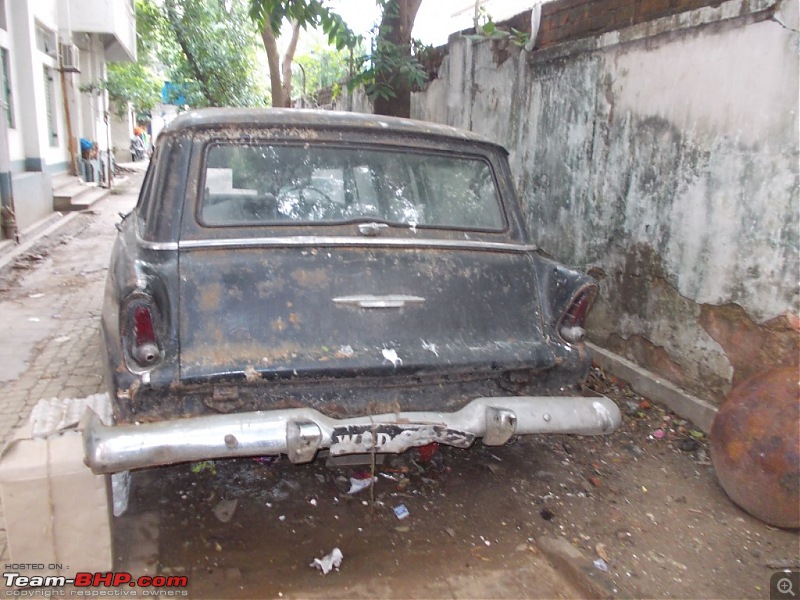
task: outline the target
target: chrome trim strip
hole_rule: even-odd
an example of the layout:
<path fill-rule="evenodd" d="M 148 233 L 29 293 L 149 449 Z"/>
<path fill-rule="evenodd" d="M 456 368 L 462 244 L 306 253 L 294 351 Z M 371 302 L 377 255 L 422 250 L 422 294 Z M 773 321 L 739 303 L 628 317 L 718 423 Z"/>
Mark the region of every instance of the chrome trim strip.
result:
<path fill-rule="evenodd" d="M 398 294 L 391 294 L 378 296 L 369 294 L 359 294 L 359 295 L 336 297 L 331 300 L 337 304 L 345 304 L 354 305 L 363 308 L 403 308 L 408 303 L 420 304 L 424 302 L 425 298 L 417 296 Z"/>
<path fill-rule="evenodd" d="M 145 248 L 149 250 L 160 251 L 177 251 L 179 248 L 179 243 L 175 242 L 153 242 L 141 239 L 137 237 L 139 243 Z"/>
<path fill-rule="evenodd" d="M 286 236 L 284 237 L 238 238 L 210 240 L 181 240 L 178 244 L 178 249 L 212 249 L 260 247 L 339 247 L 348 246 L 363 247 L 374 246 L 410 248 L 433 248 L 500 251 L 524 253 L 535 250 L 534 245 L 510 243 L 463 240 L 432 239 L 370 238 L 343 236 Z"/>
<path fill-rule="evenodd" d="M 154 242 L 146 240 L 141 236 L 138 220 L 133 224 L 137 241 L 143 248 L 156 251 L 173 251 L 181 249 L 212 249 L 262 247 L 309 247 L 322 246 L 335 247 L 354 246 L 358 247 L 375 246 L 413 248 L 468 249 L 525 253 L 535 251 L 535 246 L 529 244 L 464 240 L 384 238 L 368 238 L 349 236 L 296 236 L 187 240 L 176 242 Z"/>
<path fill-rule="evenodd" d="M 134 218 L 134 231 L 138 244 L 144 248 L 149 250 L 160 251 L 174 251 L 178 250 L 179 246 L 178 242 L 154 242 L 146 240 L 143 238 L 140 231 L 138 219 L 135 218 L 135 215 L 131 214 L 130 218 Z"/>

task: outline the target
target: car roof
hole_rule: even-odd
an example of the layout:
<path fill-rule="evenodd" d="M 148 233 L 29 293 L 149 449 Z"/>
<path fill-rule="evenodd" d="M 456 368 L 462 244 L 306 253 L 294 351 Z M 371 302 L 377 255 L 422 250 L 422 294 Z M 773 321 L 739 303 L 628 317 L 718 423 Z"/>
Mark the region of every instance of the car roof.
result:
<path fill-rule="evenodd" d="M 184 131 L 233 127 L 303 127 L 325 129 L 332 129 L 417 135 L 492 145 L 506 151 L 501 145 L 475 133 L 446 125 L 388 116 L 339 111 L 279 108 L 206 108 L 193 110 L 183 113 L 173 120 L 164 131 L 173 134 Z"/>

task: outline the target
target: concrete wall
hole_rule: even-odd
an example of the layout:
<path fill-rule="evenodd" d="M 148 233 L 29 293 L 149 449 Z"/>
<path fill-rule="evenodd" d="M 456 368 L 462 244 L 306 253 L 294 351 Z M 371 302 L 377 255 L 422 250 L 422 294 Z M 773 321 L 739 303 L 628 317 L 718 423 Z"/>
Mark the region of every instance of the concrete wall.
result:
<path fill-rule="evenodd" d="M 798 225 L 800 221 L 798 191 L 798 50 L 799 46 L 797 1 L 684 2 L 683 10 L 673 2 L 614 0 L 617 6 L 664 5 L 628 28 L 609 27 L 590 7 L 613 1 L 559 0 L 543 15 L 538 48 L 529 53 L 509 43 L 452 37 L 437 78 L 413 98 L 411 116 L 474 130 L 508 146 L 532 237 L 544 252 L 598 277 L 602 293 L 589 321 L 590 338 L 716 403 L 740 380 L 775 365 L 798 362 Z M 562 12 L 578 8 L 594 25 L 575 26 Z M 572 24 L 574 31 L 553 34 L 555 19 Z"/>
<path fill-rule="evenodd" d="M 65 169 L 68 156 L 61 88 L 56 59 L 36 47 L 36 24 L 38 23 L 56 33 L 58 29 L 57 4 L 54 0 L 6 2 L 8 31 L 0 33 L 0 44 L 9 51 L 12 96 L 15 116 L 14 128 L 9 130 L 8 142 L 11 165 L 17 225 L 22 233 L 53 213 L 50 172 Z M 43 66 L 52 68 L 53 111 L 58 136 L 53 143 L 47 126 L 44 73 Z"/>

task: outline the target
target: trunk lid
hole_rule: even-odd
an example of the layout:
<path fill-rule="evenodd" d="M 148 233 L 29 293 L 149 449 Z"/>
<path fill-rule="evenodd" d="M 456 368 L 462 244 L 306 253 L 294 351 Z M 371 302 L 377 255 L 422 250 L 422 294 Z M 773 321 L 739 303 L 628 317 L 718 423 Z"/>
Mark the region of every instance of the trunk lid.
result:
<path fill-rule="evenodd" d="M 341 375 L 394 373 L 419 374 L 434 372 L 552 366 L 553 359 L 543 340 L 532 257 L 524 252 L 453 248 L 299 247 L 187 248 L 180 251 L 179 327 L 180 331 L 180 373 L 183 381 L 277 375 Z"/>

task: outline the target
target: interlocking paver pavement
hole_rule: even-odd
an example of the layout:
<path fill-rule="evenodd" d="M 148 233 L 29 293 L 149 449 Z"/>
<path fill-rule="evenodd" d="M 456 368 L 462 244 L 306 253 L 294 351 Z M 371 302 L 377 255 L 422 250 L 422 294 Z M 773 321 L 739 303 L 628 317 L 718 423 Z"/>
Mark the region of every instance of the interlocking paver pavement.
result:
<path fill-rule="evenodd" d="M 14 429 L 28 418 L 31 409 L 39 399 L 82 397 L 105 390 L 103 370 L 104 359 L 100 333 L 100 318 L 106 273 L 120 212 L 128 212 L 135 204 L 141 179 L 141 172 L 133 174 L 108 197 L 35 246 L 0 274 L 0 330 L 4 338 L 0 348 L 0 435 L 5 445 Z M 9 559 L 4 528 L 0 533 L 0 559 Z M 4 523 L 0 512 L 0 527 Z"/>

